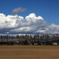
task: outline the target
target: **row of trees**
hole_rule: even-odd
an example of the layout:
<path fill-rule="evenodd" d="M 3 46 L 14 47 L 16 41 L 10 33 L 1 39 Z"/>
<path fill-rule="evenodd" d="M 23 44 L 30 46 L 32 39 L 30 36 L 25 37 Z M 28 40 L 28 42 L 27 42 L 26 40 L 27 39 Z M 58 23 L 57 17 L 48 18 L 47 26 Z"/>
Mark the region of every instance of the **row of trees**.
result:
<path fill-rule="evenodd" d="M 9 43 L 12 42 L 12 44 L 17 43 L 21 43 L 21 45 L 24 41 L 24 44 L 28 44 L 33 43 L 31 44 L 38 43 L 39 44 L 43 42 L 44 44 L 48 44 L 50 42 L 59 42 L 59 35 L 41 35 L 37 34 L 33 35 L 29 34 L 31 35 L 27 34 L 29 35 L 18 35 L 14 36 L 6 35 L 1 35 L 0 38 L 0 43 L 4 42 L 5 44 L 5 42 Z"/>

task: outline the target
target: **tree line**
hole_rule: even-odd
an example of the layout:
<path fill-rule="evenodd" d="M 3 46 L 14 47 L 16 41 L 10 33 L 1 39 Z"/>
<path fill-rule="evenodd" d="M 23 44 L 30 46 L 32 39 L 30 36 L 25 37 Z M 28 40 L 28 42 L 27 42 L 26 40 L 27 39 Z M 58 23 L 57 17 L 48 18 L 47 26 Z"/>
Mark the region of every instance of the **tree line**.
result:
<path fill-rule="evenodd" d="M 14 45 L 14 44 L 27 45 L 31 45 L 29 44 L 33 45 L 35 44 L 39 45 L 43 44 L 47 45 L 51 45 L 53 41 L 54 42 L 59 42 L 59 35 L 43 35 L 37 34 L 33 35 L 29 34 L 24 34 L 26 35 L 18 35 L 14 36 L 10 35 L 12 36 L 8 35 L 0 35 L 0 44 L 9 44 Z"/>

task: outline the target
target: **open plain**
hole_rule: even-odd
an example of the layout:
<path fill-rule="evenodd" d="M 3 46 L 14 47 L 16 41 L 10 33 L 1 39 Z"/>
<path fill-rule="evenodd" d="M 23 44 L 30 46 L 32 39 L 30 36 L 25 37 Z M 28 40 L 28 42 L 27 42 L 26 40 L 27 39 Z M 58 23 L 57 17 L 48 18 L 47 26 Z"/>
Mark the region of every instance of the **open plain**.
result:
<path fill-rule="evenodd" d="M 59 46 L 55 46 L 41 45 L 36 46 L 30 45 L 25 45 L 21 46 L 21 45 L 7 46 L 6 45 L 4 46 L 0 46 L 0 59 L 59 59 Z"/>

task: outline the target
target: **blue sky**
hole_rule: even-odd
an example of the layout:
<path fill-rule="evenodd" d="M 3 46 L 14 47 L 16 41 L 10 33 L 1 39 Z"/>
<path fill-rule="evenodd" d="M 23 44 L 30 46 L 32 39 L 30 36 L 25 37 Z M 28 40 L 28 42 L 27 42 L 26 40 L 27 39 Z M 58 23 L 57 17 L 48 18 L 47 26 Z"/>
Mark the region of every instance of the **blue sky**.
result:
<path fill-rule="evenodd" d="M 7 34 L 5 33 L 12 34 L 39 34 L 37 33 L 42 34 L 40 33 L 45 34 L 59 34 L 59 0 L 0 0 L 0 34 Z"/>
<path fill-rule="evenodd" d="M 27 8 L 27 11 L 23 12 L 25 13 L 20 14 L 18 14 L 24 17 L 30 14 L 30 13 L 34 13 L 38 16 L 39 15 L 43 17 L 48 23 L 52 23 L 57 24 L 59 25 L 59 0 L 0 0 L 0 13 L 4 13 L 6 15 L 11 15 L 12 14 L 12 10 L 15 8 L 21 7 L 26 8 Z"/>

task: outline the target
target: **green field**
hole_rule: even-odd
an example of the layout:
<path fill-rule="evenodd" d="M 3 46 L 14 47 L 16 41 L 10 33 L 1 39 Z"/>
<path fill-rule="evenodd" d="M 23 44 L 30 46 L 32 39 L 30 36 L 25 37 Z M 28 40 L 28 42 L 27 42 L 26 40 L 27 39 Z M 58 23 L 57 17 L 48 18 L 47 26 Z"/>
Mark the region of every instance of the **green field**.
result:
<path fill-rule="evenodd" d="M 0 46 L 0 59 L 59 59 L 59 46 L 45 46 L 43 45 L 39 46 L 41 45 L 35 46 L 30 45 L 24 46 L 26 45 L 22 46 L 17 45 L 13 46 Z"/>

